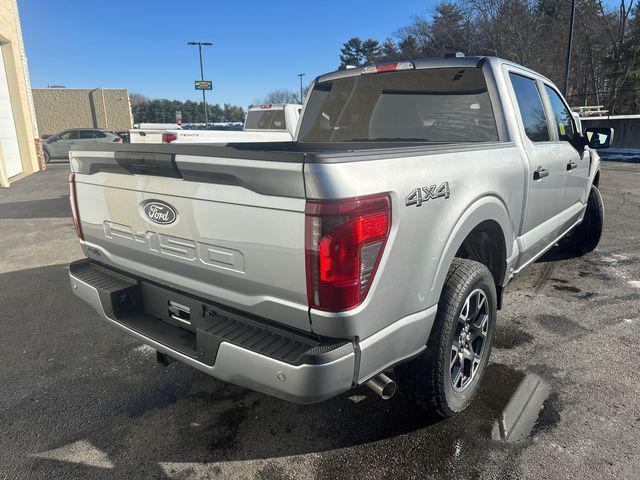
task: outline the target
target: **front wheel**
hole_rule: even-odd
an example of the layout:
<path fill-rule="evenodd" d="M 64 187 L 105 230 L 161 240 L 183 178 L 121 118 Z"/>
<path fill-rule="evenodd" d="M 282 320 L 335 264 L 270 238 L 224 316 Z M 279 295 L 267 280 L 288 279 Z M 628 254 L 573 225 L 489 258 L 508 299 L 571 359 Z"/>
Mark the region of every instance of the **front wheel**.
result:
<path fill-rule="evenodd" d="M 442 417 L 448 417 L 463 410 L 470 404 L 476 393 L 489 359 L 497 313 L 497 296 L 493 276 L 485 265 L 471 260 L 455 258 L 449 271 L 438 305 L 438 310 L 426 348 L 422 355 L 395 368 L 399 386 L 421 407 L 435 412 Z"/>
<path fill-rule="evenodd" d="M 602 197 L 597 186 L 592 186 L 588 199 L 585 214 L 582 222 L 576 227 L 564 238 L 559 243 L 560 247 L 565 251 L 576 256 L 581 256 L 594 250 L 599 243 L 602 233 L 604 225 L 604 209 Z"/>
<path fill-rule="evenodd" d="M 48 151 L 43 149 L 44 159 L 45 164 L 48 164 L 51 158 L 49 153 L 48 152 Z"/>

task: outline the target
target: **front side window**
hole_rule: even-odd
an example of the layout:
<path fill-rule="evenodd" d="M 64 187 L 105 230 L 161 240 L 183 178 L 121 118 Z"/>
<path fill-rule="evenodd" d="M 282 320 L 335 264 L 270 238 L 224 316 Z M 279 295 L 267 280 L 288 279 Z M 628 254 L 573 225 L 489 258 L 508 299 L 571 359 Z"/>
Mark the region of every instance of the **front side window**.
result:
<path fill-rule="evenodd" d="M 78 138 L 78 131 L 71 130 L 73 131 L 67 131 L 60 135 L 59 139 L 62 140 L 77 140 Z"/>
<path fill-rule="evenodd" d="M 300 142 L 355 142 L 396 141 L 419 142 L 482 142 L 499 140 L 496 123 L 484 75 L 481 69 L 456 67 L 398 71 L 351 76 L 318 83 L 312 91 L 307 104 L 300 129 Z"/>
<path fill-rule="evenodd" d="M 547 85 L 545 87 L 553 111 L 555 123 L 558 133 L 558 137 L 560 141 L 567 141 L 573 144 L 576 139 L 576 132 L 574 128 L 571 114 L 559 94 L 554 89 Z"/>
<path fill-rule="evenodd" d="M 532 142 L 538 142 L 549 141 L 550 138 L 543 104 L 535 80 L 510 72 L 510 77 L 522 119 L 524 129 L 527 136 Z"/>

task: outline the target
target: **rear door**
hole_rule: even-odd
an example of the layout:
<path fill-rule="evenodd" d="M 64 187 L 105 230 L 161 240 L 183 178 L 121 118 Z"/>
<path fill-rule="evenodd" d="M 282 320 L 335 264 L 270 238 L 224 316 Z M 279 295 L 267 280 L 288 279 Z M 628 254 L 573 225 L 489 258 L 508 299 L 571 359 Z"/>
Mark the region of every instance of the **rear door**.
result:
<path fill-rule="evenodd" d="M 78 138 L 77 143 L 79 146 L 88 145 L 95 143 L 94 135 L 94 131 L 92 130 L 80 130 L 78 133 Z"/>
<path fill-rule="evenodd" d="M 70 150 L 73 145 L 77 144 L 79 135 L 77 130 L 70 130 L 65 132 L 64 132 L 57 137 L 57 140 L 49 145 L 53 151 L 55 157 L 67 157 Z"/>
<path fill-rule="evenodd" d="M 517 106 L 516 116 L 519 120 L 520 134 L 528 162 L 528 171 L 526 181 L 526 197 L 524 215 L 520 233 L 521 251 L 520 266 L 527 263 L 554 240 L 559 233 L 558 217 L 563 215 L 565 209 L 564 192 L 567 159 L 564 148 L 560 147 L 551 133 L 552 124 L 547 116 L 542 90 L 545 86 L 527 72 L 514 68 L 508 68 L 508 76 L 512 89 L 513 100 Z"/>

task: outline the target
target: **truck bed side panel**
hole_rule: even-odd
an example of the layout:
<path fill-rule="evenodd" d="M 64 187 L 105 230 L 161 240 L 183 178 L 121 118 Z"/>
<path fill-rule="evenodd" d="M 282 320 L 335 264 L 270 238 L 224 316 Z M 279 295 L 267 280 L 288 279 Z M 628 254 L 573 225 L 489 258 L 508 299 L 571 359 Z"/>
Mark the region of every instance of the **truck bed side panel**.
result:
<path fill-rule="evenodd" d="M 356 162 L 313 164 L 305 164 L 305 177 L 308 198 L 344 198 L 389 192 L 392 198 L 392 226 L 389 240 L 370 291 L 363 304 L 354 310 L 337 315 L 311 309 L 311 320 L 316 332 L 332 331 L 344 336 L 355 335 L 365 338 L 379 331 L 400 319 L 433 306 L 437 303 L 440 293 L 434 286 L 434 277 L 446 246 L 460 218 L 483 197 L 490 197 L 509 213 L 511 221 L 510 231 L 504 232 L 505 237 L 513 239 L 521 217 L 524 194 L 524 162 L 514 143 L 477 144 L 475 149 L 459 148 L 453 145 L 446 149 L 435 149 L 431 154 Z M 446 182 L 450 193 L 448 197 L 429 198 L 425 191 L 434 192 Z M 406 201 L 418 188 L 425 199 L 420 206 Z M 511 254 L 513 241 L 506 241 L 507 259 Z"/>

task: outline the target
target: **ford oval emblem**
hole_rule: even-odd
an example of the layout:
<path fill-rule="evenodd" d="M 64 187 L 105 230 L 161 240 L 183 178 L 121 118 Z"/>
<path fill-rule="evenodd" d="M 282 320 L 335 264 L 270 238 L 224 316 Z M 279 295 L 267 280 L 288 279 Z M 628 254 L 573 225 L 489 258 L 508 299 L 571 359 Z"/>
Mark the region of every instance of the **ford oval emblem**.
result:
<path fill-rule="evenodd" d="M 172 206 L 164 202 L 157 200 L 146 201 L 143 207 L 143 210 L 146 217 L 153 222 L 158 224 L 167 225 L 173 223 L 177 217 L 177 212 Z"/>

